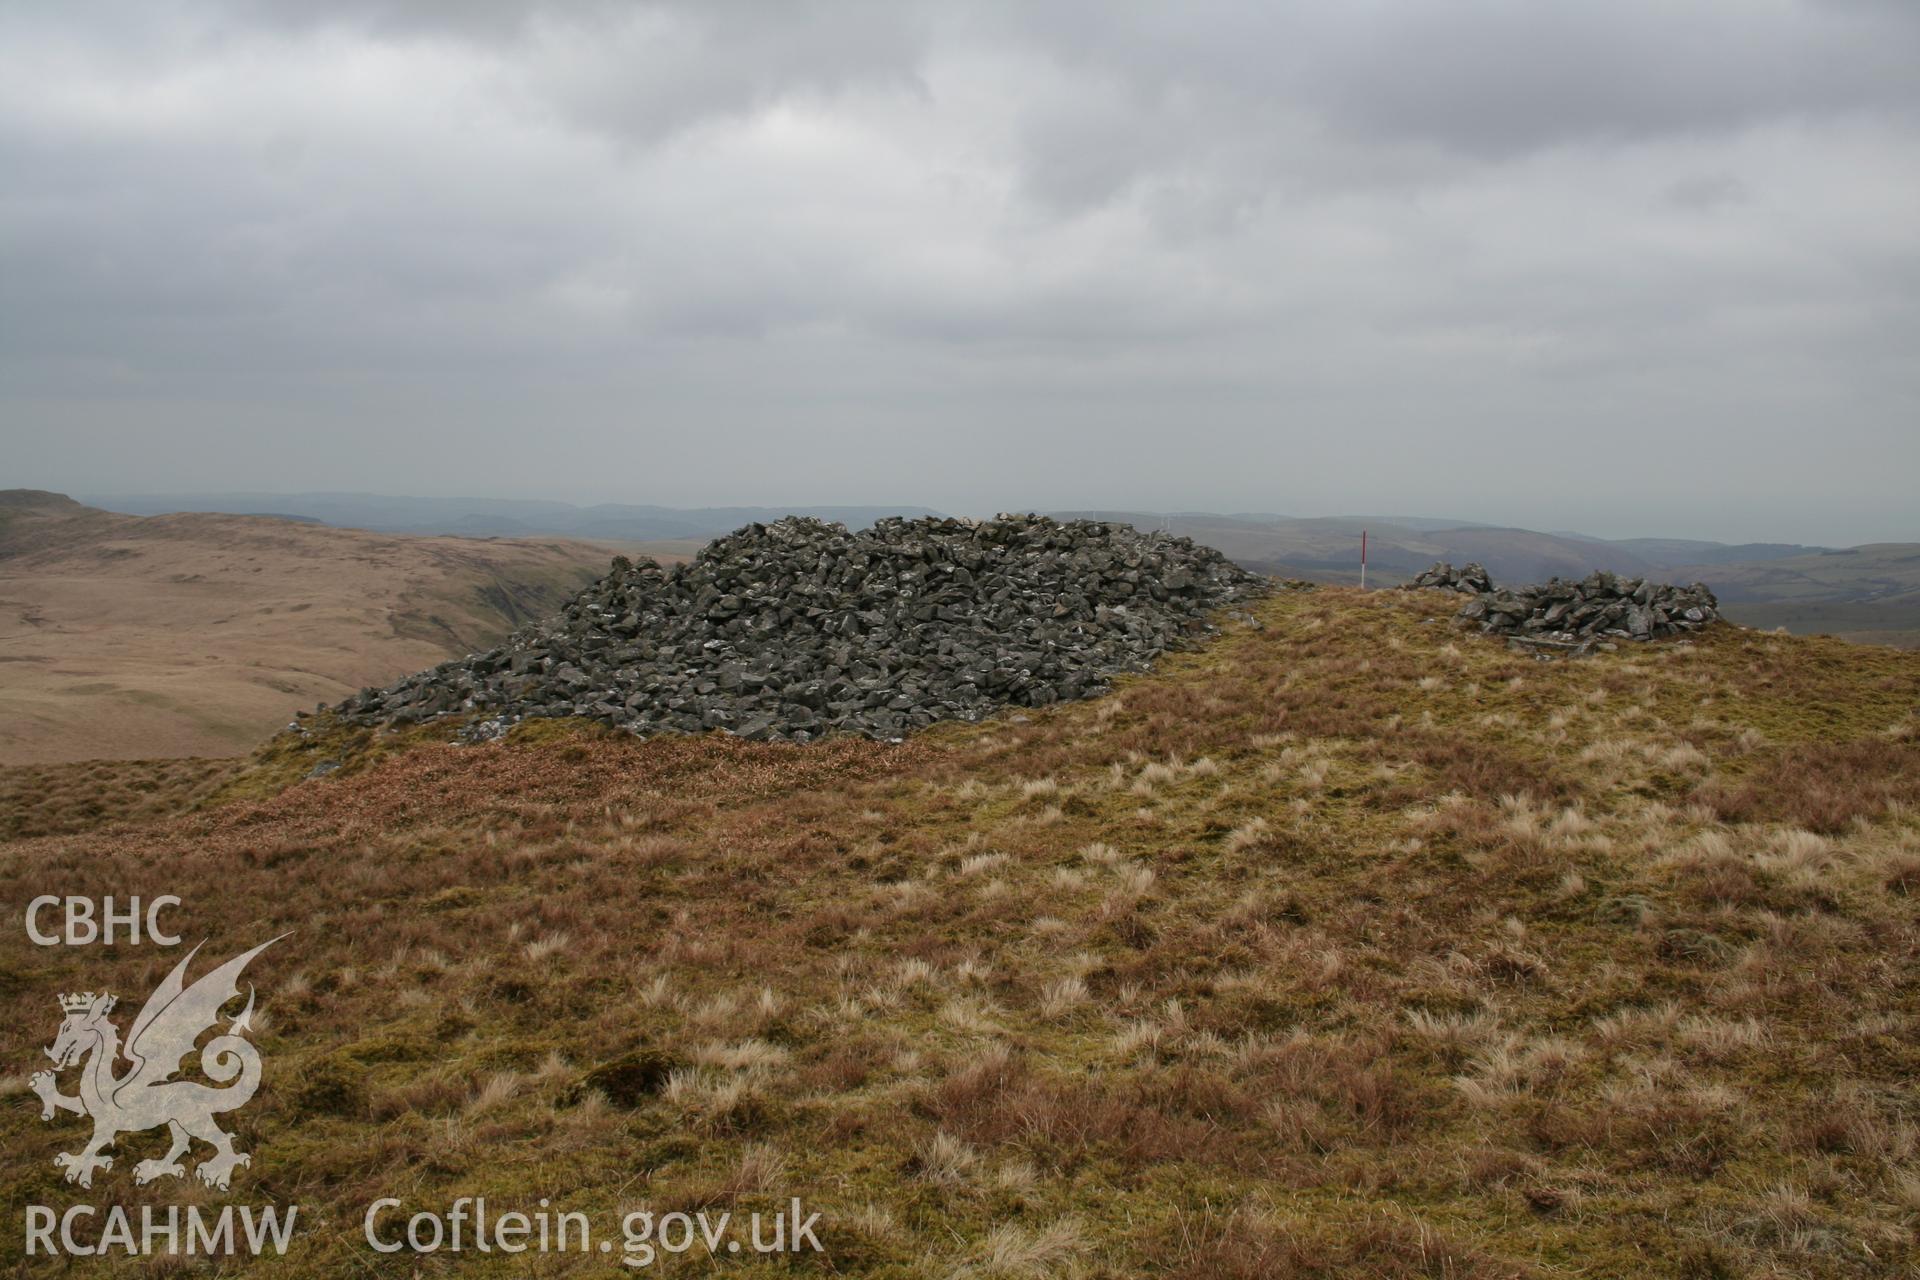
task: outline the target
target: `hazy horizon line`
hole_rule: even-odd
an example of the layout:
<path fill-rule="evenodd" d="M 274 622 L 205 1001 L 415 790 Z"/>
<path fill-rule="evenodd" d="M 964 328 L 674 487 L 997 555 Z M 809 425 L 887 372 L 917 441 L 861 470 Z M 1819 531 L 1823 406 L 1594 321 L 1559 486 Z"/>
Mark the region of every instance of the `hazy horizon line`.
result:
<path fill-rule="evenodd" d="M 1420 534 L 1462 529 L 1509 530 L 1604 543 L 1667 541 L 1727 547 L 1775 545 L 1824 550 L 1920 541 L 1920 534 L 1911 539 L 1872 539 L 1862 542 L 1809 543 L 1790 538 L 1727 539 L 1653 533 L 1602 535 L 1566 527 L 1552 528 L 1495 519 L 1410 513 L 1337 511 L 1323 514 L 1188 507 L 1159 508 L 1140 504 L 1052 504 L 995 510 L 954 510 L 928 503 L 876 501 L 790 502 L 736 501 L 681 504 L 639 499 L 592 500 L 541 496 L 509 496 L 467 492 L 443 495 L 352 489 L 230 489 L 93 492 L 82 490 L 45 489 L 102 509 L 113 510 L 112 503 L 204 500 L 303 499 L 361 499 L 403 503 L 441 504 L 476 503 L 559 507 L 582 512 L 603 508 L 628 508 L 690 513 L 721 510 L 892 510 L 971 518 L 1030 511 L 1045 514 L 1104 513 L 1179 519 L 1208 518 L 1245 521 L 1334 522 L 1376 521 Z M 216 514 L 301 514 L 254 511 Z"/>

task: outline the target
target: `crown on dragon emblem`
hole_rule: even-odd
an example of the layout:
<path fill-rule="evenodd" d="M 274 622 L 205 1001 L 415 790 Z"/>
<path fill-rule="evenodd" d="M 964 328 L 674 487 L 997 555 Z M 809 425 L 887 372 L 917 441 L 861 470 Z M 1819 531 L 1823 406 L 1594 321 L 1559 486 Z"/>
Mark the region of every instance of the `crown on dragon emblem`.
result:
<path fill-rule="evenodd" d="M 123 1049 L 119 1029 L 107 1018 L 119 1001 L 113 994 L 88 992 L 58 995 L 63 1021 L 54 1043 L 45 1050 L 55 1069 L 31 1075 L 29 1085 L 43 1102 L 42 1119 L 50 1122 L 61 1110 L 92 1118 L 93 1135 L 82 1151 L 54 1156 L 67 1181 L 90 1188 L 95 1169 L 110 1170 L 114 1159 L 101 1153 L 122 1134 L 166 1126 L 173 1142 L 165 1157 L 140 1161 L 134 1170 L 136 1184 L 185 1174 L 181 1159 L 196 1138 L 214 1147 L 214 1153 L 195 1166 L 195 1177 L 211 1188 L 228 1190 L 234 1168 L 251 1164 L 250 1156 L 234 1150 L 232 1137 L 215 1124 L 213 1116 L 237 1110 L 251 1099 L 260 1084 L 261 1062 L 258 1050 L 243 1036 L 250 1031 L 254 1002 L 251 985 L 245 1008 L 222 1033 L 198 1050 L 202 1074 L 224 1088 L 174 1078 L 201 1035 L 219 1022 L 221 1008 L 239 995 L 238 979 L 248 963 L 285 934 L 235 957 L 188 985 L 184 975 L 199 946 L 182 959 L 153 992 L 132 1022 Z M 55 1074 L 82 1063 L 75 1096 L 60 1093 Z M 116 1075 L 115 1065 L 122 1056 L 132 1065 Z"/>

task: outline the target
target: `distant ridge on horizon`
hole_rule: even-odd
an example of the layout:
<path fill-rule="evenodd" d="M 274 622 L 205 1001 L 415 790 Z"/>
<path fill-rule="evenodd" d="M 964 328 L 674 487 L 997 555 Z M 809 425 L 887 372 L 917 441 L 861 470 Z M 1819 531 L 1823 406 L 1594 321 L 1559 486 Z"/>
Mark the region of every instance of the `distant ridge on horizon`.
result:
<path fill-rule="evenodd" d="M 1055 510 L 1054 517 L 1116 520 L 1193 537 L 1257 571 L 1336 584 L 1357 582 L 1360 530 L 1368 530 L 1370 582 L 1385 587 L 1406 580 L 1437 560 L 1481 562 L 1498 582 L 1529 582 L 1606 570 L 1670 581 L 1706 581 L 1718 594 L 1727 617 L 1748 625 L 1841 635 L 1858 641 L 1920 647 L 1920 543 L 1881 543 L 1845 548 L 1762 542 L 1730 544 L 1701 539 L 1654 537 L 1606 539 L 1571 531 L 1548 532 L 1453 518 L 1360 515 L 1299 518 L 1265 513 L 1147 512 L 1123 509 Z M 234 515 L 272 513 L 287 519 L 386 533 L 497 538 L 553 537 L 675 546 L 689 555 L 703 542 L 748 524 L 801 514 L 862 528 L 886 516 L 921 517 L 947 514 L 932 508 L 907 504 L 677 507 L 615 503 L 584 505 L 540 499 L 424 498 L 357 493 L 240 493 L 81 496 L 91 505 L 133 516 L 195 511 Z M 20 490 L 40 502 L 63 496 Z"/>
<path fill-rule="evenodd" d="M 796 515 L 839 521 L 855 528 L 892 515 L 913 518 L 954 514 L 934 507 L 912 504 L 744 504 L 680 507 L 657 503 L 578 503 L 562 500 L 463 496 L 435 497 L 355 491 L 316 490 L 308 492 L 222 491 L 76 495 L 79 501 L 102 510 L 142 516 L 181 513 L 256 514 L 382 531 L 480 536 L 551 534 L 649 540 L 715 536 L 746 524 Z M 1059 518 L 1121 519 L 1133 523 L 1183 522 L 1351 532 L 1356 538 L 1360 529 L 1427 534 L 1446 532 L 1513 533 L 1620 549 L 1657 564 L 1710 563 L 1722 560 L 1774 559 L 1846 549 L 1821 545 L 1767 542 L 1729 543 L 1710 539 L 1643 536 L 1608 538 L 1569 529 L 1537 530 L 1521 525 L 1446 516 L 1371 513 L 1301 516 L 1269 511 L 1144 510 L 1136 508 L 1043 508 Z M 638 526 L 648 531 L 628 534 L 623 526 Z"/>
<path fill-rule="evenodd" d="M 809 516 L 861 528 L 887 516 L 921 517 L 945 514 L 931 508 L 911 504 L 677 507 L 654 504 L 609 503 L 582 505 L 557 500 L 485 498 L 439 498 L 329 491 L 291 494 L 244 492 L 137 495 L 81 495 L 87 504 L 116 513 L 145 516 L 189 512 L 241 514 L 269 511 L 289 518 L 380 532 L 478 537 L 547 535 L 628 541 L 663 541 L 713 538 L 749 523 L 765 523 L 789 515 Z"/>

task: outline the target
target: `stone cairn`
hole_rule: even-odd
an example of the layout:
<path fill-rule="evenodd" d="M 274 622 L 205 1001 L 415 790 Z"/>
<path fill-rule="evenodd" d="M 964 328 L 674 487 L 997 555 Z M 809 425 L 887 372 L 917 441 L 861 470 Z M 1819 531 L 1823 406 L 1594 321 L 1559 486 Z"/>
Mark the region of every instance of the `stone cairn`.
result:
<path fill-rule="evenodd" d="M 1436 562 L 1433 566 L 1404 585 L 1405 589 L 1429 588 L 1477 595 L 1492 592 L 1494 587 L 1488 571 L 1478 563 L 1469 563 L 1464 569 L 1456 570 L 1450 563 Z"/>
<path fill-rule="evenodd" d="M 1437 563 L 1405 585 L 1407 589 L 1440 589 L 1469 595 L 1456 614 L 1457 625 L 1476 625 L 1485 633 L 1503 635 L 1522 645 L 1572 649 L 1582 653 L 1611 640 L 1647 641 L 1699 630 L 1719 619 L 1716 596 L 1702 583 L 1680 586 L 1626 578 L 1599 570 L 1576 582 L 1555 578 L 1544 584 L 1496 589 L 1484 567 L 1473 563 L 1458 571 L 1447 563 Z"/>
<path fill-rule="evenodd" d="M 444 716 L 468 717 L 462 735 L 482 741 L 527 718 L 583 716 L 641 734 L 725 730 L 747 738 L 804 741 L 835 731 L 890 739 L 943 719 L 974 720 L 1007 706 L 1036 707 L 1104 692 L 1112 675 L 1144 670 L 1163 652 L 1209 631 L 1209 611 L 1263 592 L 1268 584 L 1204 545 L 1119 524 L 1017 515 L 986 521 L 887 518 L 864 532 L 801 517 L 745 526 L 672 569 L 623 557 L 553 618 L 520 629 L 501 645 L 350 697 L 334 711 L 351 724 L 404 726 Z"/>

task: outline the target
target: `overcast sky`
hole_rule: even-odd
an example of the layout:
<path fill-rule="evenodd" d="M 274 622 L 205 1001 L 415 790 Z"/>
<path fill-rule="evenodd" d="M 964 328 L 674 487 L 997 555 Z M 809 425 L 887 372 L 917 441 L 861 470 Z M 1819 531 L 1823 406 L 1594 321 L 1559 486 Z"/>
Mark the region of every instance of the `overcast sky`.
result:
<path fill-rule="evenodd" d="M 1920 10 L 1911 0 L 1328 0 L 1302 3 L 574 4 L 142 2 L 0 8 L 0 483 L 96 493 L 331 489 L 696 504 L 904 502 L 964 512 L 1072 507 L 1432 514 L 1589 532 L 1831 542 L 1920 539 Z"/>

